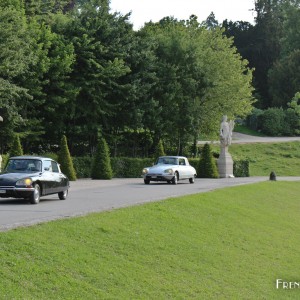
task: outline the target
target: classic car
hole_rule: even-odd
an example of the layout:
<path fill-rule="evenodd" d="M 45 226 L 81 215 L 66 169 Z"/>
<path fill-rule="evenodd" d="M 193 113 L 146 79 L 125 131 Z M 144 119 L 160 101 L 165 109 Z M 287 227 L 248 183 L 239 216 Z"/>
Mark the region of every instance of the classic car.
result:
<path fill-rule="evenodd" d="M 189 183 L 194 183 L 197 174 L 195 168 L 190 165 L 187 158 L 182 156 L 163 156 L 158 158 L 158 159 L 154 166 L 145 168 L 144 167 L 143 172 L 144 184 L 148 184 L 152 181 L 165 181 L 168 183 L 177 184 L 178 180 L 189 179 Z"/>
<path fill-rule="evenodd" d="M 50 158 L 35 156 L 18 156 L 10 158 L 4 170 L 0 175 L 0 198 L 23 198 L 28 200 L 33 204 L 39 203 L 41 195 L 43 196 L 57 193 L 60 200 L 64 200 L 67 198 L 69 186 L 69 178 L 61 172 L 59 164 Z"/>

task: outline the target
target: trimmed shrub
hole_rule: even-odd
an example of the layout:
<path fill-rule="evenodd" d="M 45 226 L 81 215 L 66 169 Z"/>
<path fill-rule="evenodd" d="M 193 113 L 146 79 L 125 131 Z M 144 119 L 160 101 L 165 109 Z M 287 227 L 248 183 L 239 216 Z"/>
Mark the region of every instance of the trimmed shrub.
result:
<path fill-rule="evenodd" d="M 13 141 L 11 149 L 9 155 L 10 153 L 10 157 L 16 156 L 20 156 L 23 155 L 23 151 L 20 140 L 19 135 L 15 135 Z"/>
<path fill-rule="evenodd" d="M 62 172 L 68 177 L 70 181 L 74 181 L 78 178 L 76 178 L 76 173 L 73 164 L 72 160 L 68 147 L 67 143 L 67 139 L 65 135 L 64 134 L 61 140 L 60 149 L 60 150 L 58 154 L 58 161 L 60 165 L 61 169 Z"/>
<path fill-rule="evenodd" d="M 99 139 L 96 151 L 94 156 L 92 165 L 91 174 L 92 179 L 104 179 L 108 180 L 112 178 L 113 175 L 111 165 L 110 154 L 108 146 L 104 138 L 101 136 Z"/>
<path fill-rule="evenodd" d="M 141 177 L 143 168 L 147 167 L 152 166 L 154 162 L 154 158 L 147 158 L 143 159 L 137 158 L 133 158 L 119 157 L 117 158 L 113 158 L 111 159 L 113 172 L 113 176 L 116 178 L 137 178 Z"/>
<path fill-rule="evenodd" d="M 162 140 L 159 140 L 159 141 L 155 149 L 154 157 L 156 161 L 159 158 L 157 157 L 164 156 L 166 155 L 164 150 L 164 146 L 163 145 Z"/>
<path fill-rule="evenodd" d="M 203 148 L 201 152 L 202 154 L 200 158 L 197 170 L 197 174 L 199 178 L 218 178 L 219 176 L 217 168 L 216 162 L 212 154 L 210 145 L 206 143 Z"/>
<path fill-rule="evenodd" d="M 249 160 L 234 160 L 233 165 L 233 175 L 236 177 L 248 177 L 250 176 L 249 165 Z"/>
<path fill-rule="evenodd" d="M 73 162 L 76 173 L 78 178 L 90 178 L 91 176 L 92 157 L 88 156 L 83 156 L 85 157 L 73 157 Z"/>

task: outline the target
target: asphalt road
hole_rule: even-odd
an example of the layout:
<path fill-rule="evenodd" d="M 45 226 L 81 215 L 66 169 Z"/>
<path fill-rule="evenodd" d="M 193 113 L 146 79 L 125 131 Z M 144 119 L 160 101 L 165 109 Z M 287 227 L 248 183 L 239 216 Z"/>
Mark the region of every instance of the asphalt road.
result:
<path fill-rule="evenodd" d="M 187 181 L 182 181 L 175 185 L 163 183 L 152 183 L 145 185 L 142 179 L 115 179 L 107 181 L 103 180 L 79 180 L 71 182 L 71 186 L 67 200 L 59 200 L 57 195 L 46 196 L 41 198 L 41 202 L 37 205 L 33 205 L 23 200 L 17 199 L 0 199 L 0 231 L 3 231 L 21 226 L 27 226 L 58 219 L 83 215 L 94 212 L 100 212 L 149 202 L 162 200 L 168 198 L 191 194 L 201 193 L 221 188 L 264 181 L 268 181 L 268 177 L 250 177 L 246 178 L 203 179 L 196 179 L 194 184 L 191 184 Z M 296 178 L 278 178 L 278 180 L 300 180 L 300 176 Z"/>
<path fill-rule="evenodd" d="M 57 195 L 42 197 L 39 204 L 33 205 L 23 200 L 17 199 L 0 199 L 0 232 L 21 226 L 27 226 L 58 219 L 85 215 L 89 213 L 105 211 L 149 202 L 162 200 L 167 198 L 201 193 L 221 188 L 264 181 L 270 179 L 266 177 L 245 177 L 243 178 L 201 179 L 196 179 L 194 184 L 190 184 L 188 181 L 182 181 L 175 185 L 164 183 L 152 183 L 145 185 L 142 179 L 137 178 L 129 179 L 93 180 L 84 179 L 71 182 L 71 186 L 67 200 L 59 200 Z M 290 178 L 278 178 L 278 180 L 300 180 L 300 176 Z"/>
<path fill-rule="evenodd" d="M 31 205 L 23 200 L 15 199 L 4 199 L 0 198 L 0 231 L 2 231 L 22 226 L 27 226 L 58 219 L 84 215 L 89 213 L 115 209 L 123 207 L 141 204 L 148 202 L 157 201 L 172 197 L 205 192 L 221 188 L 264 181 L 268 181 L 268 177 L 250 177 L 246 178 L 205 179 L 196 179 L 195 184 L 191 184 L 187 181 L 183 181 L 176 185 L 171 185 L 164 183 L 152 183 L 148 185 L 144 184 L 142 179 L 115 179 L 107 181 L 103 180 L 78 180 L 71 183 L 68 200 L 59 200 L 57 195 L 46 196 L 41 198 L 41 202 L 37 205 Z M 300 140 L 300 137 L 292 138 L 265 138 L 255 137 L 234 133 L 233 136 L 233 143 L 270 142 L 282 142 Z M 293 177 L 289 178 L 276 178 L 279 180 L 295 180 L 300 181 L 300 177 Z"/>

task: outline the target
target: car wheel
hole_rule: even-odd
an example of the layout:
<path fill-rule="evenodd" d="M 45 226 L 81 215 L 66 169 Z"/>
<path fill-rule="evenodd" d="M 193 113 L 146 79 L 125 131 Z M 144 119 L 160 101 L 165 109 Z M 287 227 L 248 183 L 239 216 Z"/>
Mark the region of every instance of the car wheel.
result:
<path fill-rule="evenodd" d="M 41 192 L 40 185 L 38 184 L 36 184 L 32 187 L 34 187 L 34 190 L 32 194 L 29 199 L 30 199 L 30 203 L 33 204 L 38 204 L 40 201 Z"/>
<path fill-rule="evenodd" d="M 189 178 L 189 182 L 192 184 L 195 182 L 195 178 L 193 177 L 191 178 Z"/>
<path fill-rule="evenodd" d="M 64 190 L 66 191 L 59 192 L 58 195 L 59 199 L 62 200 L 66 200 L 68 195 L 68 190 Z"/>
<path fill-rule="evenodd" d="M 151 183 L 150 182 L 150 180 L 148 179 L 144 179 L 144 183 L 147 184 Z"/>
<path fill-rule="evenodd" d="M 176 172 L 172 180 L 172 184 L 175 184 L 175 186 L 178 182 L 178 173 Z"/>

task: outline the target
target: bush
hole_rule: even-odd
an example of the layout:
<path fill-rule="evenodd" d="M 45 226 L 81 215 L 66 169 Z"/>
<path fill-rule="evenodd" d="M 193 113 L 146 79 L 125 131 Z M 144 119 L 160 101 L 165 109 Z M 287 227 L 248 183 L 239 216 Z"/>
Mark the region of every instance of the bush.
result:
<path fill-rule="evenodd" d="M 110 156 L 110 154 L 108 146 L 104 138 L 101 136 L 99 139 L 96 151 L 93 160 L 92 164 L 91 175 L 92 179 L 111 179 L 113 175 L 112 170 Z"/>
<path fill-rule="evenodd" d="M 159 141 L 155 149 L 154 157 L 156 161 L 159 158 L 157 157 L 164 156 L 166 155 L 164 150 L 164 146 L 163 145 L 162 140 L 159 140 Z"/>
<path fill-rule="evenodd" d="M 264 111 L 260 109 L 254 108 L 251 114 L 251 115 L 248 116 L 246 122 L 247 127 L 248 127 L 253 130 L 258 131 L 262 128 L 261 127 L 259 121 L 260 117 L 263 113 Z"/>
<path fill-rule="evenodd" d="M 120 157 L 118 158 L 112 158 L 111 160 L 113 172 L 113 176 L 117 178 L 137 178 L 141 177 L 143 168 L 147 167 L 152 166 L 154 162 L 154 158 L 146 158 L 142 159 L 138 158 L 132 158 Z"/>
<path fill-rule="evenodd" d="M 67 143 L 67 139 L 65 135 L 61 138 L 60 150 L 58 154 L 58 161 L 60 164 L 61 169 L 64 174 L 68 177 L 70 181 L 74 181 L 78 178 L 76 178 L 76 173 L 73 164 L 72 160 L 68 147 Z"/>
<path fill-rule="evenodd" d="M 249 167 L 249 160 L 234 160 L 233 165 L 233 175 L 236 177 L 248 177 L 250 176 Z"/>
<path fill-rule="evenodd" d="M 261 125 L 261 128 L 262 132 L 268 135 L 273 136 L 278 136 L 282 135 L 285 129 L 285 114 L 283 109 L 281 108 L 270 108 L 266 110 L 265 110 L 262 115 L 259 116 L 259 121 Z"/>
<path fill-rule="evenodd" d="M 23 151 L 20 140 L 19 135 L 15 135 L 14 138 L 10 152 L 10 157 L 19 156 L 23 155 Z"/>
<path fill-rule="evenodd" d="M 111 158 L 111 165 L 114 178 L 140 178 L 142 173 L 142 169 L 146 167 L 152 166 L 154 162 L 154 158 L 135 158 L 119 157 Z M 74 168 L 75 168 L 78 178 L 87 178 L 91 177 L 92 158 L 88 156 L 83 157 L 73 157 Z M 234 177 L 249 177 L 249 166 L 250 162 L 248 160 L 236 159 L 235 158 L 233 167 Z M 199 167 L 199 158 L 190 158 L 189 161 L 190 165 L 194 167 L 197 170 Z"/>
<path fill-rule="evenodd" d="M 73 157 L 73 162 L 76 173 L 78 178 L 90 178 L 91 176 L 92 157 L 88 156 L 83 156 L 85 157 Z"/>
<path fill-rule="evenodd" d="M 212 154 L 210 145 L 206 143 L 203 148 L 201 158 L 200 156 L 199 164 L 197 170 L 198 177 L 203 178 L 218 178 L 219 176 L 216 164 L 216 162 Z"/>

